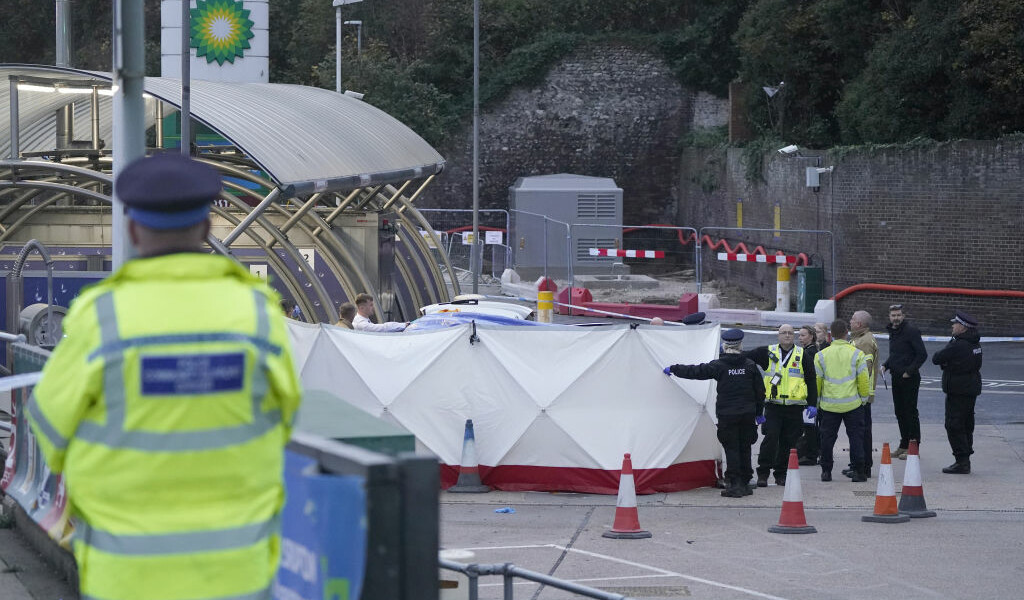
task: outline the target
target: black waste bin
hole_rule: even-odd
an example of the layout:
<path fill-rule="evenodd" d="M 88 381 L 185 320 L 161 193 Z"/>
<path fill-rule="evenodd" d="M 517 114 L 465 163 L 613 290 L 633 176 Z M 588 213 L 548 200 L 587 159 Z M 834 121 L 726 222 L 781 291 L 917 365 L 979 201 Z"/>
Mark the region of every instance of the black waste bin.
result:
<path fill-rule="evenodd" d="M 823 290 L 823 271 L 822 267 L 803 266 L 797 266 L 797 312 L 813 313 L 817 301 L 822 298 Z"/>

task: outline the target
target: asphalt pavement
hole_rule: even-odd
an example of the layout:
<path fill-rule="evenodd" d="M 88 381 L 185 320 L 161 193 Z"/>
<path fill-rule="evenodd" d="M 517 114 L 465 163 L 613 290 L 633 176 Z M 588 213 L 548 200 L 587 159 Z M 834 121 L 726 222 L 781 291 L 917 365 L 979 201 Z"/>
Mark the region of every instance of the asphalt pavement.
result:
<path fill-rule="evenodd" d="M 716 488 L 643 496 L 638 499 L 641 526 L 653 534 L 649 540 L 610 540 L 601 536 L 613 523 L 616 497 L 580 494 L 492 492 L 484 495 L 442 494 L 442 548 L 469 550 L 474 558 L 462 562 L 507 563 L 634 598 L 781 598 L 795 600 L 893 598 L 1019 598 L 1024 583 L 1024 437 L 1024 343 L 984 343 L 983 392 L 979 398 L 971 475 L 944 475 L 940 469 L 953 461 L 944 431 L 944 397 L 940 388 L 940 371 L 929 360 L 944 342 L 927 342 L 929 359 L 922 371 L 923 381 L 919 404 L 922 426 L 921 467 L 926 503 L 939 516 L 900 524 L 863 523 L 860 518 L 873 512 L 882 444 L 899 442 L 890 392 L 880 380 L 873 412 L 874 476 L 865 483 L 853 483 L 841 475 L 829 483 L 820 482 L 820 467 L 807 466 L 799 468 L 805 517 L 818 533 L 804 535 L 769 534 L 768 527 L 778 522 L 784 489 L 773 484 L 741 499 L 722 498 Z M 573 597 L 567 593 L 520 580 L 514 586 L 515 598 L 554 599 Z M 480 599 L 503 599 L 501 578 L 482 579 Z M 776 342 L 775 332 L 747 332 L 745 348 Z M 836 465 L 848 463 L 848 443 L 842 435 L 836 446 Z M 897 493 L 901 490 L 906 461 L 895 460 L 892 466 Z M 888 341 L 878 340 L 883 362 L 887 355 Z M 512 507 L 515 513 L 494 513 L 495 508 Z"/>

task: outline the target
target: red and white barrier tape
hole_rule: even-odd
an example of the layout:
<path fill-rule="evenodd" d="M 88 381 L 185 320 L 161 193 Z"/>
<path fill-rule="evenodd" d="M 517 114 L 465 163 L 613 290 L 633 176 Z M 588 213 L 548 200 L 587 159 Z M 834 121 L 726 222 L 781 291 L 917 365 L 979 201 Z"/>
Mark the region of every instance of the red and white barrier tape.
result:
<path fill-rule="evenodd" d="M 600 248 L 590 248 L 589 251 L 590 256 L 607 256 L 633 258 L 665 258 L 665 251 L 641 250 L 629 250 L 609 248 L 608 249 Z"/>
<path fill-rule="evenodd" d="M 793 256 L 779 255 L 745 254 L 735 253 L 718 253 L 718 260 L 730 261 L 768 263 L 793 264 L 797 263 L 797 257 Z"/>

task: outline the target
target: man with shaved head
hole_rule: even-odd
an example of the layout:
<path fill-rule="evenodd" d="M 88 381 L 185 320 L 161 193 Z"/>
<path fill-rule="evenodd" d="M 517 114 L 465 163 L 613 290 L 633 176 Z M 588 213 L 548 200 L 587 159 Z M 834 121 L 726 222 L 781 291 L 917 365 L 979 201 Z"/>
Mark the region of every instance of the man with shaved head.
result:
<path fill-rule="evenodd" d="M 788 466 L 789 450 L 795 446 L 802 432 L 804 410 L 810 407 L 811 418 L 816 410 L 817 389 L 813 355 L 795 343 L 795 334 L 793 326 L 785 323 L 778 330 L 779 343 L 757 348 L 747 353 L 747 357 L 760 366 L 764 373 L 764 385 L 766 390 L 765 415 L 766 420 L 762 427 L 764 437 L 759 451 L 757 471 L 757 487 L 766 487 L 769 474 L 774 469 L 776 485 L 785 485 Z"/>
<path fill-rule="evenodd" d="M 870 330 L 871 316 L 866 310 L 857 310 L 850 319 L 850 342 L 865 355 L 868 368 L 868 376 L 870 383 L 870 394 L 864 407 L 863 418 L 863 451 L 864 461 L 863 466 L 866 477 L 870 478 L 873 464 L 872 453 L 872 424 L 871 409 L 875 396 L 875 389 L 877 377 L 876 359 L 878 354 L 878 345 Z M 852 478 L 855 465 L 851 463 L 850 467 L 842 473 Z"/>

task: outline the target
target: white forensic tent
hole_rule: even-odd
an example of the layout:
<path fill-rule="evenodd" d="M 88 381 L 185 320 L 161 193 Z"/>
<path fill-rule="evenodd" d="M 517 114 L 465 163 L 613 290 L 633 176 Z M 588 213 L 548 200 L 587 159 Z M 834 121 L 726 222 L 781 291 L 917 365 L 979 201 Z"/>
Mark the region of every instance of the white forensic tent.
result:
<path fill-rule="evenodd" d="M 289 322 L 295 358 L 304 389 L 325 391 L 373 415 L 402 425 L 442 462 L 442 485 L 452 485 L 457 477 L 466 419 L 473 419 L 481 477 L 486 484 L 502 490 L 553 490 L 616 494 L 623 455 L 630 452 L 638 493 L 678 491 L 714 484 L 721 453 L 714 422 L 715 381 L 691 381 L 666 376 L 661 370 L 669 364 L 706 362 L 717 356 L 720 326 L 671 327 L 615 325 L 598 327 L 466 325 L 444 329 L 401 333 L 358 332 L 331 326 Z"/>

